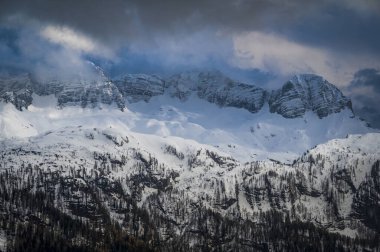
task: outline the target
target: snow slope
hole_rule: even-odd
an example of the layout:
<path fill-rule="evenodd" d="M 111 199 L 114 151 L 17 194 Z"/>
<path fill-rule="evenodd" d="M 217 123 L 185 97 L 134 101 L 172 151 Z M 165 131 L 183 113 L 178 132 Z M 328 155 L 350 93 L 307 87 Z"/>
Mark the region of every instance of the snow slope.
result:
<path fill-rule="evenodd" d="M 33 103 L 25 111 L 19 111 L 11 104 L 0 103 L 0 140 L 12 137 L 23 137 L 36 136 L 50 130 L 54 130 L 69 126 L 82 126 L 86 128 L 115 128 L 133 132 L 166 137 L 172 136 L 194 140 L 200 143 L 214 146 L 240 160 L 246 161 L 270 158 L 286 162 L 290 162 L 300 154 L 312 147 L 331 139 L 344 137 L 348 134 L 357 134 L 370 132 L 375 130 L 368 128 L 365 123 L 352 116 L 352 112 L 347 109 L 339 113 L 332 114 L 322 119 L 312 112 L 307 112 L 303 117 L 290 119 L 269 112 L 268 106 L 253 114 L 246 110 L 230 107 L 220 107 L 192 95 L 184 102 L 166 95 L 152 97 L 148 103 L 143 101 L 128 104 L 124 112 L 111 105 L 100 105 L 96 108 L 84 108 L 77 106 L 57 107 L 57 100 L 53 95 L 45 96 L 38 96 L 33 93 Z"/>

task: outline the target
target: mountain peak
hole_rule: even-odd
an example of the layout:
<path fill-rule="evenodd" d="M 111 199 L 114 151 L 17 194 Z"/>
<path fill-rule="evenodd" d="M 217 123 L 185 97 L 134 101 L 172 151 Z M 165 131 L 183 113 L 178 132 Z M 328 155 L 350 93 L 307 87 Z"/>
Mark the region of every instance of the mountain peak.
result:
<path fill-rule="evenodd" d="M 294 77 L 290 79 L 293 81 L 296 81 L 300 83 L 310 82 L 310 81 L 314 80 L 320 82 L 324 81 L 325 80 L 322 76 L 314 74 L 308 73 L 304 73 L 306 74 L 299 74 L 292 76 Z"/>
<path fill-rule="evenodd" d="M 352 110 L 351 101 L 346 97 L 343 94 L 338 88 L 320 76 L 312 74 L 302 74 L 295 76 L 283 85 L 281 89 L 272 92 L 269 102 L 271 112 L 280 114 L 287 118 L 293 118 L 303 116 L 305 112 L 310 110 L 316 113 L 321 118 L 325 117 L 333 113 L 337 113 L 347 108 Z"/>

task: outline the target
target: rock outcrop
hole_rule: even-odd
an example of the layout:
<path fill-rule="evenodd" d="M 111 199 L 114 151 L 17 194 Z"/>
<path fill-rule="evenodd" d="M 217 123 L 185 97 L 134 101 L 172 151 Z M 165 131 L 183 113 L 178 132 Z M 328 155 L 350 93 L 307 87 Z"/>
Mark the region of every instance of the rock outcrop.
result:
<path fill-rule="evenodd" d="M 351 108 L 351 101 L 343 95 L 339 89 L 321 77 L 313 74 L 304 74 L 302 75 L 298 75 L 294 77 L 289 81 L 279 90 L 273 91 L 269 100 L 270 112 L 279 114 L 287 118 L 294 118 L 303 116 L 306 111 L 313 111 L 321 118 L 325 117 L 333 113 L 337 113 L 346 108 Z"/>
<path fill-rule="evenodd" d="M 211 72 L 187 73 L 176 75 L 170 78 L 167 85 L 169 86 L 171 95 L 183 100 L 187 99 L 192 93 L 196 93 L 199 98 L 204 99 L 210 102 L 218 105 L 222 107 L 230 107 L 243 108 L 253 113 L 258 112 L 263 106 L 265 102 L 267 94 L 265 90 L 256 86 L 237 82 L 227 77 L 220 72 L 216 71 Z"/>
<path fill-rule="evenodd" d="M 165 84 L 164 80 L 154 75 L 138 74 L 128 74 L 113 80 L 116 85 L 125 98 L 130 102 L 137 102 L 143 100 L 147 102 L 154 96 L 163 95 L 165 90 Z"/>

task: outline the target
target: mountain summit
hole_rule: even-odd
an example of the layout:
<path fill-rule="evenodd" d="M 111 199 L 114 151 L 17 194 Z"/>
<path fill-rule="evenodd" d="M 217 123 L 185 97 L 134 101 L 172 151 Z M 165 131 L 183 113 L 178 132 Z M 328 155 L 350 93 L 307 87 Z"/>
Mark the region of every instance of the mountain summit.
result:
<path fill-rule="evenodd" d="M 321 118 L 325 117 L 333 113 L 337 113 L 346 108 L 352 109 L 351 101 L 346 97 L 342 93 L 339 89 L 320 76 L 309 74 L 295 75 L 291 80 L 284 84 L 280 90 L 273 91 L 269 100 L 270 110 L 273 113 L 277 113 L 287 118 L 292 118 L 299 117 L 305 114 L 306 111 L 313 111 Z"/>

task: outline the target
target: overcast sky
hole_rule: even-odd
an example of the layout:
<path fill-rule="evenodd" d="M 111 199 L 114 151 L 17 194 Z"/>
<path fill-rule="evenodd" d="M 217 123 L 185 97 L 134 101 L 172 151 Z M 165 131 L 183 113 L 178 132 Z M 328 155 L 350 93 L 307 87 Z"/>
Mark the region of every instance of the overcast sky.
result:
<path fill-rule="evenodd" d="M 355 111 L 380 128 L 380 108 L 377 104 L 380 99 L 380 0 L 233 0 L 229 1 L 217 0 L 168 1 L 146 0 L 132 1 L 80 0 L 8 0 L 0 0 L 0 69 L 22 69 L 33 72 L 41 76 L 52 75 L 66 76 L 79 71 L 89 75 L 87 60 L 91 60 L 103 67 L 111 76 L 127 72 L 137 72 L 156 73 L 164 75 L 179 71 L 195 69 L 220 69 L 235 78 L 271 88 L 279 86 L 292 75 L 300 73 L 313 73 L 321 75 L 340 88 L 353 99 Z"/>

